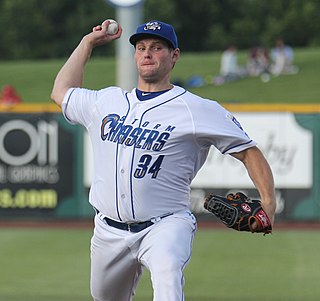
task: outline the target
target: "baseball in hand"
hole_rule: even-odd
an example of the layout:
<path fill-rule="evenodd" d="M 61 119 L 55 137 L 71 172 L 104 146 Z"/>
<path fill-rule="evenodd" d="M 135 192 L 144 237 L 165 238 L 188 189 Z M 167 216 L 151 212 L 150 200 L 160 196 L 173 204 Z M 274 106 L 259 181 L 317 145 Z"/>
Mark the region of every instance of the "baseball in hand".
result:
<path fill-rule="evenodd" d="M 117 33 L 119 28 L 118 24 L 115 20 L 111 19 L 109 19 L 102 22 L 104 23 L 108 21 L 110 22 L 106 30 L 108 35 L 113 35 Z"/>

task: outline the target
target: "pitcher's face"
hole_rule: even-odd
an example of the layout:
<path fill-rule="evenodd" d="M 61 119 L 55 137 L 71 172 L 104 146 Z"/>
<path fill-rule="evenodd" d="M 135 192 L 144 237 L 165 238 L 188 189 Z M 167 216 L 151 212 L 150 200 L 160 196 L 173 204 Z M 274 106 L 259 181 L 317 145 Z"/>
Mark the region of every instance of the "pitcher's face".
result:
<path fill-rule="evenodd" d="M 135 60 L 138 72 L 139 78 L 148 83 L 155 83 L 161 81 L 165 78 L 169 78 L 174 65 L 179 58 L 180 52 L 178 48 L 176 49 L 169 48 L 167 43 L 161 39 L 151 38 L 147 38 L 137 42 L 135 48 Z"/>

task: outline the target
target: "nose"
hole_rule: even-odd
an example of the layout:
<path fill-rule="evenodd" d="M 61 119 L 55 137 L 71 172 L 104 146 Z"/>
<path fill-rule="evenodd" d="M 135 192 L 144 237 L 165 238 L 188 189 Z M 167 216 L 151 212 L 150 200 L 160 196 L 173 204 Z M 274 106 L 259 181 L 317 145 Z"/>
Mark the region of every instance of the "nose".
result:
<path fill-rule="evenodd" d="M 147 48 L 146 48 L 144 53 L 144 57 L 147 58 L 151 58 L 151 50 Z"/>

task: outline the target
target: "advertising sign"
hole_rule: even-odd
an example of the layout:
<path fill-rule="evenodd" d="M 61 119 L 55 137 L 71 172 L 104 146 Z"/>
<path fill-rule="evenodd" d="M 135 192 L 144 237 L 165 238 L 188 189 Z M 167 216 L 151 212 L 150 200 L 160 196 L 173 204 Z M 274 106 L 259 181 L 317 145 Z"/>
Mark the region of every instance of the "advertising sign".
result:
<path fill-rule="evenodd" d="M 297 122 L 293 113 L 283 112 L 257 112 L 253 113 L 239 113 L 235 114 L 241 125 L 251 138 L 257 142 L 258 146 L 263 152 L 271 166 L 274 176 L 277 188 L 310 188 L 312 184 L 313 159 L 312 155 L 313 149 L 313 141 L 312 132 L 300 126 Z M 230 156 L 222 155 L 216 149 L 211 148 L 209 155 L 205 164 L 199 172 L 192 184 L 193 187 L 210 188 L 233 188 L 237 187 L 248 188 L 253 188 L 252 184 L 242 163 Z"/>
<path fill-rule="evenodd" d="M 60 113 L 36 113 L 32 114 L 6 113 L 0 113 L 0 215 L 9 216 L 50 216 L 54 215 L 69 216 L 75 215 L 74 208 L 77 204 L 70 200 L 76 196 L 80 197 L 77 181 L 81 183 L 76 176 L 82 176 L 82 167 L 77 161 L 82 152 L 82 132 L 80 127 L 73 127 L 68 125 Z"/>

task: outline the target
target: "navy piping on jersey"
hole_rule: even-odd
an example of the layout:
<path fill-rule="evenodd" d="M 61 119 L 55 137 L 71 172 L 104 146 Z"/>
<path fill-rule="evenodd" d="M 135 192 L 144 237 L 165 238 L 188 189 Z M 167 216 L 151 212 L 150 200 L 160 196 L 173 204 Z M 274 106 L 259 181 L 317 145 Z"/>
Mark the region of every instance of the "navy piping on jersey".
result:
<path fill-rule="evenodd" d="M 132 159 L 131 163 L 130 176 L 130 187 L 131 201 L 132 215 L 135 220 L 134 204 L 133 195 L 133 186 L 132 182 L 133 172 L 133 164 L 135 155 L 135 151 L 136 147 L 134 143 Z M 140 127 L 142 123 L 142 120 L 145 114 L 149 111 L 153 109 L 169 102 L 177 98 L 186 93 L 186 90 L 184 90 L 181 94 L 177 95 L 170 99 L 166 101 L 156 105 L 148 109 L 142 114 L 140 119 L 139 126 Z"/>
<path fill-rule="evenodd" d="M 244 145 L 246 145 L 252 142 L 254 140 L 251 140 L 245 143 L 239 144 L 231 147 L 222 152 L 222 154 L 224 154 L 230 150 L 237 147 Z"/>
<path fill-rule="evenodd" d="M 77 88 L 74 88 L 70 93 L 68 98 L 67 101 L 66 106 L 64 112 L 65 117 L 72 123 L 74 123 L 67 115 L 67 109 L 69 102 L 69 101 L 71 97 L 71 96 L 75 90 Z"/>

